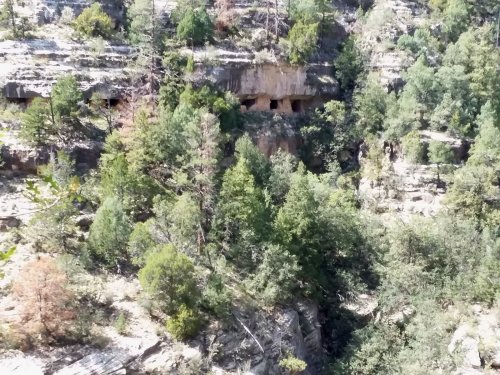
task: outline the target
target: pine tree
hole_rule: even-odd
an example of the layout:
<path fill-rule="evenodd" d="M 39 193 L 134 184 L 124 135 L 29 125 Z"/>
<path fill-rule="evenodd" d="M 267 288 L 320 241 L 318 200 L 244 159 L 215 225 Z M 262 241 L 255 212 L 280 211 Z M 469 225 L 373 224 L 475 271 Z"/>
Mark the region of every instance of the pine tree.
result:
<path fill-rule="evenodd" d="M 215 227 L 221 240 L 223 249 L 235 262 L 244 268 L 252 268 L 260 255 L 258 254 L 259 248 L 258 243 L 267 237 L 267 223 L 269 219 L 262 190 L 256 186 L 255 180 L 245 159 L 240 158 L 235 166 L 226 171 L 223 179 L 216 216 Z"/>
<path fill-rule="evenodd" d="M 179 252 L 171 245 L 165 245 L 156 251 L 150 253 L 147 258 L 144 266 L 139 272 L 139 278 L 141 285 L 144 289 L 161 307 L 168 314 L 174 314 L 180 310 L 182 306 L 194 308 L 199 298 L 199 292 L 196 281 L 194 266 L 187 256 Z"/>
<path fill-rule="evenodd" d="M 440 168 L 441 164 L 447 164 L 452 162 L 453 158 L 453 152 L 450 147 L 446 144 L 442 142 L 436 141 L 431 141 L 429 145 L 429 152 L 428 154 L 430 163 L 435 163 L 437 166 L 437 181 L 439 185 L 440 181 Z"/>
<path fill-rule="evenodd" d="M 58 119 L 63 121 L 68 118 L 73 118 L 77 116 L 80 102 L 82 101 L 83 97 L 82 93 L 79 88 L 76 78 L 72 75 L 67 75 L 59 78 L 54 86 L 53 86 L 51 94 L 51 103 L 55 117 Z"/>
<path fill-rule="evenodd" d="M 50 113 L 48 103 L 43 98 L 35 98 L 28 107 L 21 119 L 21 131 L 20 136 L 27 141 L 36 145 L 41 145 L 46 144 L 49 140 L 51 135 L 55 134 L 55 130 L 50 120 Z"/>
<path fill-rule="evenodd" d="M 237 140 L 235 146 L 235 155 L 237 159 L 245 159 L 255 179 L 256 185 L 262 186 L 264 182 L 268 179 L 269 175 L 269 163 L 262 152 L 255 146 L 248 134 L 245 134 Z"/>
<path fill-rule="evenodd" d="M 123 209 L 121 201 L 119 199 L 112 197 L 106 199 L 96 213 L 94 221 L 90 228 L 88 241 L 89 249 L 95 256 L 99 258 L 109 267 L 118 266 L 121 261 L 126 258 L 127 254 L 126 252 L 128 240 L 131 231 L 131 227 L 128 219 Z"/>

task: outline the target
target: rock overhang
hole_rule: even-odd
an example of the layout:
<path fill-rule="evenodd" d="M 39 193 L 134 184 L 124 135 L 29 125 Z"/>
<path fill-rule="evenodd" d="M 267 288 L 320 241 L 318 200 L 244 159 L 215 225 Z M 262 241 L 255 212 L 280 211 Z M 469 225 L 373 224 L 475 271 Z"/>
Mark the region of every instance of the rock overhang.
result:
<path fill-rule="evenodd" d="M 231 92 L 241 100 L 242 110 L 275 111 L 284 113 L 301 112 L 306 109 L 320 106 L 326 101 L 333 99 L 338 95 L 339 87 L 338 83 L 333 76 L 333 69 L 331 65 L 325 64 L 318 64 L 302 66 L 296 66 L 280 62 L 273 63 L 257 64 L 247 61 L 233 61 L 225 63 L 221 62 L 215 65 L 198 63 L 194 72 L 189 75 L 189 80 L 196 86 L 201 86 L 208 83 L 221 90 Z"/>
<path fill-rule="evenodd" d="M 250 64 L 233 64 L 227 65 L 209 66 L 199 65 L 196 70 L 191 76 L 191 80 L 199 85 L 208 82 L 222 90 L 233 92 L 237 97 L 259 96 L 266 95 L 274 99 L 281 99 L 292 96 L 303 97 L 336 96 L 338 92 L 338 84 L 332 73 L 332 67 L 327 65 L 299 66 L 284 64 L 264 64 L 260 65 Z"/>

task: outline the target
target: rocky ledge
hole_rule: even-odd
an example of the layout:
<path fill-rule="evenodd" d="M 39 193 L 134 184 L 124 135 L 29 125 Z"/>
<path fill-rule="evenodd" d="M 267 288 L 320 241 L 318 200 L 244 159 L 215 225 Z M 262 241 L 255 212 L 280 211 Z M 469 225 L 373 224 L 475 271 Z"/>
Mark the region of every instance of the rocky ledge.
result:
<path fill-rule="evenodd" d="M 124 91 L 128 86 L 130 72 L 126 65 L 134 55 L 135 49 L 126 45 L 114 45 L 106 43 L 98 47 L 86 42 L 70 41 L 58 39 L 34 39 L 28 40 L 12 41 L 8 40 L 0 42 L 0 87 L 4 96 L 10 99 L 26 99 L 40 96 L 48 97 L 52 86 L 60 75 L 74 74 L 77 78 L 86 97 L 90 97 L 93 92 L 99 92 L 103 97 L 112 99 L 120 98 Z M 62 30 L 58 29 L 53 31 L 59 34 Z"/>

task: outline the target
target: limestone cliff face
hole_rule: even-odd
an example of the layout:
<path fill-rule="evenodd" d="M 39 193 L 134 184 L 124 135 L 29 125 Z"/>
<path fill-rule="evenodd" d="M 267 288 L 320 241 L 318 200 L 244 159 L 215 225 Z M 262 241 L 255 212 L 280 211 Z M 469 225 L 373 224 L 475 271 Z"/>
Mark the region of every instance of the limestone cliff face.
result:
<path fill-rule="evenodd" d="M 66 7 L 71 9 L 76 17 L 86 8 L 91 6 L 94 1 L 88 0 L 31 0 L 31 6 L 34 11 L 34 21 L 39 25 L 50 23 L 57 19 L 61 14 L 62 10 Z M 99 2 L 104 10 L 112 19 L 115 23 L 116 26 L 124 24 L 125 21 L 126 11 L 124 3 L 120 1 L 110 0 L 99 1 Z"/>
<path fill-rule="evenodd" d="M 93 91 L 99 91 L 107 98 L 120 98 L 128 84 L 128 73 L 126 65 L 135 50 L 128 46 L 103 46 L 102 51 L 96 51 L 90 44 L 54 39 L 43 40 L 35 39 L 34 40 L 12 41 L 0 41 L 0 85 L 3 95 L 8 98 L 31 98 L 39 96 L 48 97 L 52 86 L 59 76 L 66 74 L 75 74 L 85 94 L 90 97 Z"/>
<path fill-rule="evenodd" d="M 371 70 L 380 73 L 381 84 L 397 89 L 403 85 L 402 73 L 412 62 L 407 59 L 405 55 L 394 50 L 394 46 L 401 35 L 410 34 L 417 27 L 425 21 L 427 17 L 426 8 L 414 1 L 406 0 L 375 0 L 371 10 L 366 20 L 361 24 L 357 26 L 355 32 L 360 35 L 360 44 L 363 50 L 368 53 L 368 64 Z"/>
<path fill-rule="evenodd" d="M 293 122 L 298 119 L 291 116 L 283 116 L 279 113 L 272 114 L 268 113 L 247 113 L 246 118 L 245 130 L 251 136 L 254 142 L 261 152 L 267 157 L 269 157 L 280 149 L 296 156 L 298 155 L 299 149 L 302 144 L 302 139 L 297 129 L 297 125 Z"/>
<path fill-rule="evenodd" d="M 437 178 L 437 168 L 436 164 L 424 163 L 414 164 L 407 160 L 399 144 L 380 145 L 385 155 L 379 166 L 379 170 L 375 172 L 366 156 L 364 145 L 361 146 L 360 161 L 362 168 L 362 177 L 359 187 L 359 196 L 365 207 L 371 209 L 380 214 L 397 214 L 404 219 L 411 215 L 434 216 L 439 212 L 447 187 L 446 181 Z M 454 154 L 453 164 L 447 166 L 450 172 L 466 160 L 470 144 L 467 140 L 455 138 L 438 132 L 426 131 L 420 131 L 421 141 L 425 151 L 430 141 L 438 141 L 447 144 Z"/>
<path fill-rule="evenodd" d="M 258 96 L 267 95 L 276 99 L 281 99 L 287 96 L 320 96 L 324 95 L 331 96 L 336 95 L 338 87 L 336 81 L 333 77 L 332 66 L 314 66 L 306 67 L 281 64 L 277 65 L 273 64 L 253 65 L 249 64 L 245 66 L 219 66 L 215 67 L 201 68 L 198 73 L 203 75 L 223 89 L 233 92 L 239 96 Z"/>

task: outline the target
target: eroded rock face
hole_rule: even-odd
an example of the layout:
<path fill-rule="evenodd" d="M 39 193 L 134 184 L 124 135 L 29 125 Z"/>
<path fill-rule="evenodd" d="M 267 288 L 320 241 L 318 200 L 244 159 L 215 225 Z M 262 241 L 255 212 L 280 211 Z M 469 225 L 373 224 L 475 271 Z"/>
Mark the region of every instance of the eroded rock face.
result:
<path fill-rule="evenodd" d="M 412 214 L 417 214 L 425 216 L 434 216 L 439 210 L 446 190 L 437 184 L 436 172 L 432 166 L 422 165 L 413 165 L 401 160 L 393 162 L 386 161 L 386 167 L 381 174 L 381 180 L 377 182 L 367 177 L 362 177 L 359 187 L 359 191 L 360 197 L 366 207 L 371 208 L 380 213 L 389 212 L 399 212 L 403 217 Z"/>
<path fill-rule="evenodd" d="M 102 142 L 92 141 L 75 141 L 70 145 L 32 146 L 27 145 L 21 142 L 16 131 L 11 131 L 4 135 L 2 139 L 3 144 L 0 148 L 0 153 L 3 163 L 0 169 L 11 171 L 16 174 L 37 174 L 39 166 L 47 164 L 50 160 L 51 154 L 55 154 L 57 151 L 62 150 L 67 153 L 74 160 L 76 169 L 82 171 L 97 167 L 98 162 L 103 148 Z"/>
<path fill-rule="evenodd" d="M 381 83 L 391 89 L 399 89 L 403 84 L 402 73 L 404 69 L 411 65 L 412 61 L 407 59 L 403 53 L 394 51 L 394 46 L 401 35 L 412 33 L 418 26 L 424 22 L 427 16 L 425 8 L 421 5 L 414 1 L 406 0 L 375 0 L 368 17 L 359 30 L 361 37 L 361 45 L 364 50 L 370 53 L 369 65 L 371 70 L 379 73 L 380 77 Z"/>
<path fill-rule="evenodd" d="M 7 354 L 8 355 L 0 359 L 0 368 L 3 374 L 12 375 L 43 375 L 45 372 L 45 368 L 43 362 L 40 358 L 36 358 L 28 355 L 26 355 L 19 351 L 15 351 Z"/>
<path fill-rule="evenodd" d="M 472 141 L 460 138 L 456 138 L 449 136 L 445 133 L 427 130 L 419 131 L 422 141 L 426 146 L 432 141 L 435 141 L 443 143 L 449 146 L 453 153 L 455 163 L 459 163 L 466 160 L 468 158 L 468 154 L 470 147 Z"/>
<path fill-rule="evenodd" d="M 90 7 L 94 1 L 86 0 L 32 0 L 31 5 L 34 12 L 36 23 L 40 25 L 53 22 L 59 18 L 63 9 L 66 7 L 71 9 L 75 17 L 79 15 L 84 9 Z M 102 8 L 112 19 L 115 23 L 116 26 L 123 24 L 125 20 L 126 10 L 123 2 L 112 0 L 102 0 L 98 2 L 101 4 Z"/>
<path fill-rule="evenodd" d="M 466 321 L 459 325 L 452 335 L 448 348 L 449 355 L 455 355 L 458 359 L 458 364 L 460 368 L 456 370 L 455 375 L 484 374 L 498 374 L 499 364 L 498 360 L 500 351 L 500 323 L 498 313 L 494 310 L 483 309 L 480 305 L 475 305 L 471 307 L 473 319 Z"/>
<path fill-rule="evenodd" d="M 337 84 L 331 74 L 331 67 L 327 67 L 321 66 L 308 68 L 295 66 L 266 64 L 254 66 L 223 67 L 208 68 L 206 71 L 207 75 L 212 78 L 218 86 L 239 96 L 266 95 L 276 99 L 280 99 L 289 96 L 310 96 L 333 95 L 337 93 Z"/>
<path fill-rule="evenodd" d="M 263 375 L 282 374 L 279 363 L 283 353 L 290 353 L 306 362 L 308 366 L 304 374 L 308 375 L 317 374 L 322 364 L 322 342 L 320 326 L 318 319 L 318 306 L 310 301 L 304 301 L 297 303 L 295 307 L 277 311 L 273 314 L 265 314 L 261 312 L 254 314 L 239 312 L 235 314 L 236 320 L 231 330 L 220 330 L 210 337 L 215 346 L 221 345 L 221 351 L 214 359 L 214 363 L 223 370 L 233 373 L 239 369 L 244 363 L 248 362 L 250 369 L 246 374 Z M 255 338 L 251 337 L 243 327 L 243 324 L 251 331 Z"/>
<path fill-rule="evenodd" d="M 247 119 L 245 129 L 251 137 L 258 148 L 268 158 L 279 149 L 281 149 L 293 155 L 297 155 L 302 142 L 300 135 L 293 124 L 288 121 L 293 119 L 283 117 L 279 113 L 273 114 L 255 114 L 255 119 Z"/>
<path fill-rule="evenodd" d="M 400 144 L 387 143 L 379 146 L 384 155 L 380 162 L 379 171 L 375 172 L 373 167 L 366 158 L 368 149 L 365 143 L 360 146 L 359 162 L 363 169 L 363 175 L 359 185 L 359 195 L 365 206 L 379 213 L 398 212 L 403 219 L 412 214 L 427 216 L 433 216 L 438 212 L 447 189 L 446 183 L 442 180 L 442 175 L 438 180 L 438 170 L 437 165 L 429 163 L 414 164 L 408 161 L 403 152 Z M 429 142 L 437 141 L 448 145 L 453 153 L 453 164 L 447 166 L 450 172 L 460 164 L 466 161 L 470 147 L 470 141 L 463 139 L 451 137 L 445 133 L 425 130 L 419 132 L 424 151 L 427 153 Z"/>
<path fill-rule="evenodd" d="M 104 46 L 102 51 L 93 51 L 91 46 L 86 43 L 79 43 L 57 39 L 50 39 L 44 40 L 34 39 L 32 40 L 12 41 L 8 40 L 0 42 L 0 87 L 4 96 L 11 99 L 19 98 L 48 97 L 54 83 L 60 76 L 70 74 L 75 75 L 86 97 L 90 97 L 93 92 L 99 92 L 102 97 L 111 99 L 120 98 L 129 84 L 128 72 L 126 65 L 134 55 L 135 49 L 124 45 Z M 53 31 L 59 33 L 59 29 Z"/>

